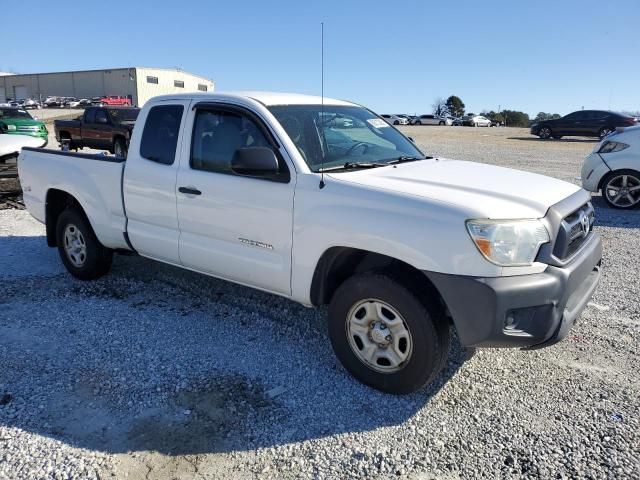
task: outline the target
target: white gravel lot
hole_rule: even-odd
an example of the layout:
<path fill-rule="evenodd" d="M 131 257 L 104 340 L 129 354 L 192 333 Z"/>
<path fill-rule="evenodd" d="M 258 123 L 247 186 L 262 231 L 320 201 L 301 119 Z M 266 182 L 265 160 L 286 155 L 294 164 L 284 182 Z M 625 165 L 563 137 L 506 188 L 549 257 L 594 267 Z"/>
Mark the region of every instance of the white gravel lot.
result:
<path fill-rule="evenodd" d="M 435 386 L 401 398 L 380 393 L 355 382 L 335 360 L 327 337 L 324 312 L 307 309 L 284 299 L 136 257 L 116 257 L 111 274 L 95 282 L 79 282 L 65 273 L 56 251 L 45 246 L 44 229 L 24 211 L 0 210 L 0 479 L 172 478 L 407 478 L 411 479 L 504 478 L 640 478 L 640 314 L 638 291 L 640 213 L 610 211 L 596 198 L 598 229 L 604 240 L 603 278 L 590 306 L 564 342 L 541 351 L 482 350 L 465 362 L 465 352 L 455 345 L 449 364 Z M 436 154 L 519 167 L 572 181 L 592 142 L 530 142 L 522 130 L 408 127 L 417 142 Z"/>

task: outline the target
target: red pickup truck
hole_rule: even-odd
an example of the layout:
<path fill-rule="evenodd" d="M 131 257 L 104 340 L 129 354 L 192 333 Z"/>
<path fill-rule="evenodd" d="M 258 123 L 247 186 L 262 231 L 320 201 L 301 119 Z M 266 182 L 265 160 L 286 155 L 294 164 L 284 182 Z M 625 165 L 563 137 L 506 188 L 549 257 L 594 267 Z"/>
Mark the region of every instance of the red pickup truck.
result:
<path fill-rule="evenodd" d="M 109 96 L 105 96 L 100 98 L 100 104 L 107 106 L 131 106 L 132 104 L 131 99 L 125 96 L 118 96 L 113 95 Z"/>

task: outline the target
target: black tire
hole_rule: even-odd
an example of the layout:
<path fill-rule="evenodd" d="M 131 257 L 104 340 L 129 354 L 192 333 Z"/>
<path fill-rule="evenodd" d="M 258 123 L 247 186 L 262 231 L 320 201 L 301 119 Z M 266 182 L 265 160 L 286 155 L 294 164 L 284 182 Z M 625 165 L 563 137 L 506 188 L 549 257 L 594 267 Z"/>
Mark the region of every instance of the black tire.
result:
<path fill-rule="evenodd" d="M 422 122 L 420 120 L 416 120 L 418 121 L 415 121 L 414 125 L 422 125 Z"/>
<path fill-rule="evenodd" d="M 101 244 L 96 237 L 94 232 L 84 213 L 72 208 L 63 211 L 58 218 L 56 226 L 56 237 L 59 254 L 63 263 L 68 271 L 75 277 L 82 280 L 91 280 L 99 278 L 109 272 L 112 262 L 113 252 Z M 81 261 L 80 264 L 75 263 L 71 256 L 67 251 L 67 242 L 65 236 L 68 227 L 75 229 L 80 233 L 85 249 L 84 255 L 80 257 Z"/>
<path fill-rule="evenodd" d="M 620 178 L 627 175 L 627 187 L 631 187 L 640 186 L 640 172 L 628 169 L 624 169 L 611 172 L 605 176 L 602 182 L 601 192 L 602 196 L 609 207 L 622 210 L 630 210 L 638 208 L 640 205 L 640 191 L 628 192 L 634 202 L 629 201 L 625 195 L 625 201 L 621 202 L 622 198 L 616 202 L 614 201 L 616 197 L 614 194 L 610 194 L 610 185 L 618 189 L 621 185 Z"/>
<path fill-rule="evenodd" d="M 434 380 L 442 369 L 448 357 L 450 338 L 449 327 L 441 307 L 435 301 L 421 298 L 389 274 L 372 272 L 355 275 L 347 280 L 336 290 L 329 307 L 329 333 L 332 345 L 336 355 L 346 369 L 359 381 L 381 391 L 396 394 L 406 394 L 417 390 Z M 398 371 L 387 373 L 376 371 L 357 356 L 348 334 L 348 315 L 357 304 L 368 299 L 375 299 L 385 303 L 397 311 L 404 321 L 403 325 L 410 334 L 412 346 L 410 355 Z"/>
<path fill-rule="evenodd" d="M 542 126 L 539 131 L 538 134 L 539 138 L 546 140 L 552 137 L 552 132 L 550 128 L 546 126 Z"/>
<path fill-rule="evenodd" d="M 126 143 L 124 139 L 120 138 L 116 138 L 114 142 L 113 149 L 113 153 L 117 156 L 124 158 L 126 158 L 127 154 L 127 152 Z"/>

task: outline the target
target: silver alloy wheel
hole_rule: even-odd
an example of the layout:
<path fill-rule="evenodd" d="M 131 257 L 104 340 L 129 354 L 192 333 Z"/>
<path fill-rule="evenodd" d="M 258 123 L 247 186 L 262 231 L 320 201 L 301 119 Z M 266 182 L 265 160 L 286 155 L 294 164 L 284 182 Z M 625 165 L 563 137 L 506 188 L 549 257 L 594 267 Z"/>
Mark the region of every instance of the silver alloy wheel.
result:
<path fill-rule="evenodd" d="M 402 369 L 411 358 L 412 350 L 412 337 L 406 323 L 398 311 L 390 305 L 378 299 L 365 299 L 355 304 L 348 312 L 346 326 L 346 332 L 350 346 L 358 359 L 368 367 L 382 373 L 394 373 Z"/>
<path fill-rule="evenodd" d="M 631 208 L 640 202 L 640 179 L 632 175 L 627 174 L 623 174 L 612 177 L 607 183 L 605 189 L 605 193 L 608 201 L 617 207 L 622 208 Z"/>
<path fill-rule="evenodd" d="M 603 128 L 600 132 L 600 138 L 602 139 L 604 138 L 612 132 L 612 130 L 608 128 Z"/>
<path fill-rule="evenodd" d="M 86 261 L 87 249 L 85 240 L 80 230 L 73 224 L 68 224 L 65 229 L 64 234 L 64 247 L 68 258 L 75 267 L 82 267 Z"/>
<path fill-rule="evenodd" d="M 548 127 L 544 127 L 540 130 L 539 134 L 540 134 L 539 136 L 544 139 L 548 139 L 551 135 L 551 132 L 549 128 Z"/>

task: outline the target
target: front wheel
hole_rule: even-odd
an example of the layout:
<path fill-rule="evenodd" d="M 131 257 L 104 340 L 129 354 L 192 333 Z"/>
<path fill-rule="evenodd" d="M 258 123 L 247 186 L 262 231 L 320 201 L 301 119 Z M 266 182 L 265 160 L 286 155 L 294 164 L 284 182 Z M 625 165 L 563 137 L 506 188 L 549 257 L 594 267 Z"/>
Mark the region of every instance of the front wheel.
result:
<path fill-rule="evenodd" d="M 90 224 L 83 213 L 71 208 L 64 211 L 59 216 L 56 227 L 56 238 L 60 257 L 67 270 L 75 277 L 82 280 L 89 280 L 98 278 L 106 274 L 110 269 L 112 261 L 112 251 L 102 245 L 96 237 Z"/>
<path fill-rule="evenodd" d="M 552 133 L 549 127 L 543 127 L 539 130 L 538 136 L 542 139 L 549 139 L 552 135 Z"/>
<path fill-rule="evenodd" d="M 408 288 L 390 276 L 382 273 L 363 273 L 346 280 L 335 293 L 329 307 L 329 334 L 334 351 L 345 368 L 358 380 L 376 389 L 393 394 L 403 394 L 415 391 L 434 380 L 441 370 L 448 355 L 450 336 L 449 328 L 441 308 L 437 303 L 420 299 Z"/>
<path fill-rule="evenodd" d="M 610 173 L 604 181 L 602 188 L 602 195 L 609 206 L 618 209 L 630 209 L 638 207 L 640 203 L 640 173 L 632 170 L 618 170 Z"/>
<path fill-rule="evenodd" d="M 440 126 L 444 126 L 445 124 L 446 123 L 442 121 L 440 122 L 439 123 Z"/>

